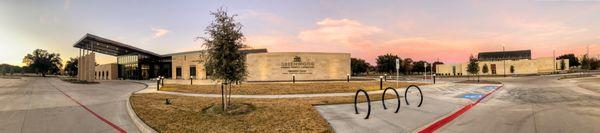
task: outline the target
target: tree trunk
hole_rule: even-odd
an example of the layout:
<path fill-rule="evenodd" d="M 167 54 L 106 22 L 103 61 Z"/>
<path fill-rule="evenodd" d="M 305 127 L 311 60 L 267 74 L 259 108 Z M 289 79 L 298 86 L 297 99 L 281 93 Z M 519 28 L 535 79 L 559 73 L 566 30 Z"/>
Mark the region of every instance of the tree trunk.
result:
<path fill-rule="evenodd" d="M 227 107 L 226 103 L 225 102 L 225 94 L 224 89 L 225 91 L 224 86 L 225 88 L 225 83 L 221 83 L 221 87 L 222 99 L 221 98 L 222 102 L 222 110 L 225 111 Z"/>
<path fill-rule="evenodd" d="M 228 90 L 229 88 L 228 93 L 228 97 L 227 104 L 230 105 L 231 103 L 230 104 L 231 98 L 231 92 L 232 84 L 229 84 L 229 86 Z"/>

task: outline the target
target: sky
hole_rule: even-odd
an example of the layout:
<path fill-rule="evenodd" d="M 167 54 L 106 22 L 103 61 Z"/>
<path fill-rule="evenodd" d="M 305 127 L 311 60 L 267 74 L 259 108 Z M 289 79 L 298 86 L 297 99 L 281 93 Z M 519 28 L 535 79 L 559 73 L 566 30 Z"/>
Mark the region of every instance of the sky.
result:
<path fill-rule="evenodd" d="M 374 65 L 376 56 L 388 53 L 415 60 L 440 61 L 447 63 L 465 62 L 471 54 L 476 56 L 478 52 L 508 50 L 516 50 L 531 49 L 533 58 L 552 57 L 555 50 L 556 55 L 571 53 L 579 55 L 586 53 L 586 47 L 592 56 L 600 56 L 600 0 L 501 0 L 492 1 L 470 0 L 437 1 L 423 0 L 419 1 L 385 0 L 372 1 L 346 0 L 212 0 L 175 0 L 171 1 L 157 0 L 50 0 L 39 1 L 18 0 L 1 0 L 0 5 L 0 63 L 23 65 L 22 60 L 25 55 L 38 48 L 61 54 L 63 61 L 78 55 L 78 50 L 71 46 L 87 33 L 103 37 L 161 54 L 198 50 L 202 49 L 202 42 L 193 38 L 206 36 L 204 29 L 213 21 L 210 12 L 222 7 L 232 14 L 237 14 L 236 20 L 243 24 L 244 43 L 255 48 L 267 48 L 269 52 L 334 52 L 351 53 L 351 57 L 364 59 Z M 97 55 L 97 63 L 102 64 L 115 62 L 117 58 L 105 55 Z"/>

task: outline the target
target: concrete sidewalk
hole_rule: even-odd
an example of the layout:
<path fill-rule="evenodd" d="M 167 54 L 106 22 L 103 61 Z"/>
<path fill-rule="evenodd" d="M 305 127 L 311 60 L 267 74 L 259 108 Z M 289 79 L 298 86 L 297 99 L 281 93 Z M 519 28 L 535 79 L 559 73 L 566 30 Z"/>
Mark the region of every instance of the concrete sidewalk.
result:
<path fill-rule="evenodd" d="M 354 92 L 350 92 L 352 93 L 333 93 L 311 94 L 295 94 L 273 95 L 231 95 L 231 98 L 265 98 L 269 99 L 276 98 L 298 98 L 321 97 L 344 96 L 353 96 L 357 93 Z M 205 94 L 185 93 L 177 92 L 161 91 L 157 91 L 156 88 L 156 84 L 148 83 L 148 88 L 144 90 L 137 92 L 138 93 L 154 93 L 167 94 L 184 96 L 203 97 L 221 97 L 221 94 Z M 452 86 L 453 83 L 447 82 L 443 83 L 429 85 L 419 86 L 421 88 L 444 88 L 448 86 Z M 376 91 L 370 91 L 367 93 L 372 94 L 379 94 L 383 93 L 383 90 L 378 90 Z M 404 91 L 405 87 L 401 87 L 403 88 L 398 89 L 399 92 L 402 96 L 403 89 Z M 388 91 L 389 94 L 392 91 Z"/>
<path fill-rule="evenodd" d="M 429 124 L 434 122 L 456 111 L 464 106 L 473 102 L 460 96 L 476 92 L 485 93 L 490 92 L 483 88 L 491 85 L 457 84 L 449 84 L 444 86 L 427 86 L 421 87 L 424 97 L 422 107 L 417 107 L 419 99 L 417 94 L 411 93 L 417 91 L 411 91 L 408 100 L 411 105 L 406 105 L 403 97 L 399 113 L 394 113 L 397 103 L 396 99 L 385 100 L 388 110 L 384 110 L 381 101 L 371 102 L 371 115 L 369 119 L 364 119 L 367 112 L 367 107 L 366 103 L 362 103 L 358 104 L 360 114 L 355 114 L 353 104 L 330 105 L 314 106 L 319 112 L 331 125 L 335 132 L 353 133 L 374 132 L 417 132 Z"/>
<path fill-rule="evenodd" d="M 371 104 L 371 113 L 369 119 L 364 119 L 367 113 L 367 103 L 362 103 L 358 104 L 359 112 L 361 114 L 355 114 L 353 104 L 330 105 L 316 106 L 315 107 L 320 114 L 331 124 L 335 132 L 350 133 L 381 132 L 416 132 L 416 130 L 458 109 L 463 106 L 463 105 L 436 99 L 429 97 L 424 97 L 424 102 L 421 107 L 417 107 L 418 102 L 411 102 L 411 105 L 406 105 L 403 99 L 399 113 L 394 113 L 397 105 L 397 99 L 386 100 L 386 106 L 388 109 L 384 111 L 381 101 L 373 102 Z"/>

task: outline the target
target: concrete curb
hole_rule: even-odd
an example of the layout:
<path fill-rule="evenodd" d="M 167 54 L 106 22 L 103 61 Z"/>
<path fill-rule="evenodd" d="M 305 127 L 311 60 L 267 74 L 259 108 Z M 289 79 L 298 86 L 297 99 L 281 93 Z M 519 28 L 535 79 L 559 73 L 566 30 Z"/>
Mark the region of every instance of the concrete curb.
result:
<path fill-rule="evenodd" d="M 128 98 L 126 103 L 127 107 L 127 111 L 129 116 L 132 120 L 135 126 L 143 133 L 158 133 L 158 132 L 149 126 L 140 119 L 134 111 L 133 109 L 130 101 L 131 95 L 139 91 L 141 91 L 147 88 L 148 86 L 146 83 L 131 81 L 130 82 L 142 84 L 146 86 L 145 88 L 131 93 L 127 96 Z"/>

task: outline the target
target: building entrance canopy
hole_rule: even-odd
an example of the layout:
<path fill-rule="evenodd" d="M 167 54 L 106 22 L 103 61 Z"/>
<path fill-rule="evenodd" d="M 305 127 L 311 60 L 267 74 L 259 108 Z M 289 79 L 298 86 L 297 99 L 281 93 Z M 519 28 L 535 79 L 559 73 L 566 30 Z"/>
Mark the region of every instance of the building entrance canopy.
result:
<path fill-rule="evenodd" d="M 82 49 L 96 52 L 108 55 L 116 56 L 129 55 L 140 55 L 138 54 L 145 55 L 151 57 L 161 57 L 161 56 L 155 53 L 138 48 L 125 44 L 115 41 L 104 38 L 94 35 L 88 33 L 73 45 L 74 47 Z"/>

